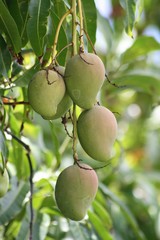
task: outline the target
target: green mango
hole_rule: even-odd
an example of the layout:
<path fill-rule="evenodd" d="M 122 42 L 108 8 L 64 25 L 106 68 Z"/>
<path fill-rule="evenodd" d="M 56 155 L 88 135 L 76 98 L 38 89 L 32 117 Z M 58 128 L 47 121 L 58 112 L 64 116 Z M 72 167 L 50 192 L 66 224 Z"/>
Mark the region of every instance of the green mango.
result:
<path fill-rule="evenodd" d="M 96 102 L 96 98 L 97 94 L 101 87 L 104 81 L 105 77 L 105 69 L 103 63 L 100 58 L 96 55 L 92 53 L 81 53 L 80 55 L 76 55 L 74 56 L 67 62 L 65 72 L 64 78 L 65 80 L 67 89 L 70 96 L 75 104 L 84 109 L 89 109 L 93 107 Z"/>
<path fill-rule="evenodd" d="M 45 119 L 49 120 L 53 118 L 57 111 L 57 107 L 58 105 L 61 101 L 64 96 L 66 88 L 65 85 L 63 78 L 58 72 L 50 70 L 39 70 L 33 77 L 29 84 L 28 89 L 28 96 L 29 102 L 33 109 L 38 113 Z"/>
<path fill-rule="evenodd" d="M 95 197 L 98 187 L 98 179 L 95 171 L 89 166 L 85 164 L 81 163 L 80 164 L 82 168 L 81 168 L 76 164 L 68 167 L 64 170 L 62 171 L 57 180 L 55 188 L 55 196 L 58 207 L 62 213 L 65 217 L 75 221 L 79 221 L 83 219 L 85 217 L 87 210 L 91 204 Z M 86 168 L 91 170 L 82 169 Z"/>
<path fill-rule="evenodd" d="M 58 105 L 57 107 L 57 111 L 55 115 L 54 115 L 52 119 L 54 120 L 55 119 L 62 117 L 69 109 L 72 105 L 72 101 L 67 91 L 67 90 L 66 88 L 65 94 L 61 101 Z M 55 68 L 56 72 L 57 70 L 63 77 L 64 75 L 65 68 L 61 66 L 56 66 Z"/>
<path fill-rule="evenodd" d="M 111 156 L 112 152 L 112 147 L 115 141 L 117 134 L 117 122 L 115 117 L 113 113 L 108 109 L 102 106 L 94 106 L 92 109 L 83 111 L 80 115 L 78 119 L 77 126 L 77 131 L 79 140 L 82 147 L 89 156 L 94 159 L 98 161 L 104 162 L 108 160 Z"/>
<path fill-rule="evenodd" d="M 9 186 L 9 178 L 7 170 L 5 168 L 4 173 L 0 167 L 0 198 L 4 196 L 8 190 Z"/>
<path fill-rule="evenodd" d="M 72 101 L 70 97 L 67 92 L 68 91 L 66 91 L 64 96 L 60 103 L 58 104 L 56 113 L 53 117 L 52 119 L 54 120 L 55 119 L 62 117 L 69 109 L 72 105 Z"/>

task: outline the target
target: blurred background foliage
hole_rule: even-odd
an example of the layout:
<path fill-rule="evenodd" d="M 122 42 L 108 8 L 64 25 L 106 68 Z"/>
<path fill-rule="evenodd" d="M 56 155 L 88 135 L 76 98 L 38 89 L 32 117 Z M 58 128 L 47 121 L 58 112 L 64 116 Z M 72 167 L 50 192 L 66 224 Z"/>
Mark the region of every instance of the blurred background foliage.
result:
<path fill-rule="evenodd" d="M 102 169 L 100 164 L 87 156 L 78 144 L 78 152 L 81 159 L 93 167 L 100 167 L 97 171 L 99 178 L 99 190 L 95 200 L 85 219 L 80 222 L 74 222 L 63 218 L 55 203 L 54 190 L 56 179 L 61 170 L 73 163 L 72 154 L 72 143 L 65 131 L 60 119 L 52 121 L 46 121 L 33 111 L 27 103 L 27 86 L 33 74 L 48 63 L 51 56 L 54 36 L 59 20 L 70 6 L 70 1 L 48 0 L 44 1 L 0 0 L 0 94 L 1 98 L 0 113 L 0 150 L 2 158 L 6 160 L 10 178 L 10 189 L 4 198 L 0 199 L 0 239 L 9 240 L 27 240 L 29 235 L 30 214 L 29 201 L 29 188 L 30 168 L 28 163 L 27 152 L 22 142 L 31 148 L 31 158 L 34 171 L 33 180 L 34 184 L 33 203 L 34 211 L 33 234 L 33 240 L 42 240 L 61 239 L 70 240 L 75 239 L 82 240 L 86 239 L 101 240 L 156 240 L 160 239 L 160 143 L 160 10 L 160 0 L 151 1 L 133 0 L 114 0 L 110 1 L 102 0 L 82 0 L 84 13 L 85 28 L 98 54 L 104 62 L 109 80 L 106 80 L 98 97 L 101 104 L 105 106 L 115 113 L 119 128 L 118 137 L 114 147 L 114 155 L 110 164 Z M 60 33 L 57 50 L 58 52 L 71 42 L 71 17 L 69 16 L 63 24 Z M 66 60 L 70 57 L 71 47 L 64 50 L 57 58 L 59 64 L 65 65 Z M 85 35 L 86 50 L 93 51 Z M 68 131 L 72 133 L 72 125 L 69 120 L 67 124 Z M 109 81 L 116 85 L 117 87 L 109 83 Z M 81 113 L 79 108 L 77 114 Z M 6 130 L 13 134 L 8 134 Z M 21 139 L 21 143 L 16 140 Z"/>

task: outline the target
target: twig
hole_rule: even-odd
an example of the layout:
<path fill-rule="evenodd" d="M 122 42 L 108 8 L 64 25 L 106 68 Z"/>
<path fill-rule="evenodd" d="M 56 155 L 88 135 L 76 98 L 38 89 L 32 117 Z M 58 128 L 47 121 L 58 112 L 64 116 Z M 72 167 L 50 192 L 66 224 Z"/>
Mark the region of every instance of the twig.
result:
<path fill-rule="evenodd" d="M 29 200 L 30 204 L 30 224 L 29 222 L 30 227 L 29 240 L 32 240 L 33 226 L 33 220 L 34 216 L 33 209 L 33 169 L 32 162 L 30 156 L 31 151 L 29 145 L 28 145 L 25 143 L 11 132 L 6 129 L 4 130 L 7 134 L 11 135 L 14 140 L 15 140 L 24 147 L 27 152 L 26 155 L 28 160 L 30 171 L 30 175 L 29 179 L 30 185 L 30 202 Z"/>
<path fill-rule="evenodd" d="M 67 126 L 67 122 L 66 113 L 64 117 L 61 117 L 62 121 L 62 123 L 64 126 L 64 128 L 67 134 L 70 138 L 74 138 L 73 137 L 68 131 Z"/>

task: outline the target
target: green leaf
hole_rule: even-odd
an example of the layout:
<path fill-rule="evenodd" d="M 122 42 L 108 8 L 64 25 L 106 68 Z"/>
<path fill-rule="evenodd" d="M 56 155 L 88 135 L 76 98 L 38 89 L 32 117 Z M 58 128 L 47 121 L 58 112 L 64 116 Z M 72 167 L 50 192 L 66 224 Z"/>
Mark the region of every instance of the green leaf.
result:
<path fill-rule="evenodd" d="M 5 138 L 1 130 L 0 131 L 0 152 L 3 159 L 2 160 L 6 161 L 7 159 L 8 152 L 7 149 Z"/>
<path fill-rule="evenodd" d="M 29 217 L 27 213 L 27 211 L 22 221 L 20 229 L 16 238 L 16 240 L 23 240 L 21 239 L 25 240 L 28 240 L 29 228 Z"/>
<path fill-rule="evenodd" d="M 53 46 L 56 30 L 60 20 L 60 18 L 55 14 L 54 9 L 53 7 L 50 12 L 50 15 L 48 21 L 48 25 L 47 40 L 48 38 L 47 48 L 51 49 L 52 45 Z M 57 52 L 57 53 L 63 49 L 67 44 L 68 43 L 66 34 L 63 25 L 60 30 L 60 31 L 56 48 Z M 57 62 L 58 61 L 60 65 L 64 66 L 65 65 L 67 50 L 68 49 L 64 49 L 57 58 Z"/>
<path fill-rule="evenodd" d="M 94 227 L 96 231 L 102 240 L 113 240 L 113 239 L 109 232 L 106 228 L 100 217 L 99 217 L 94 213 L 90 211 L 88 211 L 88 215 L 90 220 Z"/>
<path fill-rule="evenodd" d="M 23 25 L 23 21 L 21 13 L 19 8 L 18 1 L 19 0 L 15 0 L 9 1 L 11 0 L 5 0 L 6 3 L 9 11 L 14 20 L 18 27 L 19 32 L 21 33 L 21 32 Z"/>
<path fill-rule="evenodd" d="M 104 227 L 105 225 L 107 229 L 110 229 L 112 226 L 112 221 L 110 216 L 108 212 L 107 213 L 107 209 L 106 209 L 97 201 L 95 199 L 92 205 L 94 209 L 94 210 L 98 216 L 104 224 Z"/>
<path fill-rule="evenodd" d="M 159 80 L 155 78 L 150 76 L 136 75 L 126 75 L 128 76 L 123 76 L 115 79 L 112 81 L 120 86 L 126 86 L 126 88 L 130 88 L 140 92 L 144 92 L 149 94 L 154 97 L 155 95 L 155 97 L 160 95 L 160 82 Z"/>
<path fill-rule="evenodd" d="M 33 231 L 33 239 L 40 240 L 44 240 L 46 239 L 47 231 L 48 233 L 48 228 L 50 223 L 50 219 L 49 215 L 45 214 L 37 213 L 34 220 Z"/>
<path fill-rule="evenodd" d="M 97 20 L 97 13 L 95 4 L 93 0 L 87 0 L 89 1 L 83 0 L 82 0 L 83 8 L 83 10 L 85 30 L 91 39 L 93 46 L 96 40 L 96 36 Z M 89 51 L 93 51 L 93 50 L 89 43 L 88 46 Z"/>
<path fill-rule="evenodd" d="M 1 35 L 0 36 L 0 72 L 4 77 L 5 78 L 7 79 L 10 78 L 11 72 L 11 64 L 12 62 L 11 55 L 9 51 L 6 43 Z"/>
<path fill-rule="evenodd" d="M 29 184 L 21 181 L 19 184 L 20 185 L 17 185 L 17 181 L 13 181 L 15 182 L 12 182 L 12 189 L 1 199 L 0 200 L 0 225 L 2 225 L 8 222 L 16 216 L 22 209 L 22 204 L 28 192 L 29 188 Z"/>
<path fill-rule="evenodd" d="M 73 237 L 73 239 L 82 240 L 88 240 L 92 239 L 93 235 L 91 235 L 91 232 L 87 231 L 89 229 L 84 228 L 83 225 L 82 225 L 78 223 L 73 221 L 69 221 L 69 225 L 70 231 Z M 94 239 L 96 239 L 95 237 Z"/>
<path fill-rule="evenodd" d="M 135 1 L 133 0 L 120 0 L 121 7 L 122 6 L 125 10 L 126 14 L 125 19 L 125 25 L 126 31 L 129 36 L 133 37 L 133 33 L 132 31 L 135 21 Z"/>
<path fill-rule="evenodd" d="M 49 15 L 50 5 L 50 0 L 44 0 L 46 1 L 38 0 L 31 0 L 29 6 L 29 13 L 30 19 L 28 20 L 27 29 L 28 36 L 32 47 L 34 51 L 37 56 L 41 56 L 43 55 L 44 45 L 44 38 L 46 34 L 47 28 L 47 19 Z"/>
<path fill-rule="evenodd" d="M 146 240 L 146 239 L 143 233 L 139 227 L 133 215 L 125 204 L 112 192 L 107 188 L 104 184 L 100 183 L 99 186 L 104 195 L 108 197 L 114 202 L 121 208 L 121 210 L 126 218 L 128 223 L 129 223 L 132 228 L 132 229 L 134 232 L 137 240 Z"/>
<path fill-rule="evenodd" d="M 27 0 L 18 0 L 18 1 L 20 12 L 22 16 L 23 21 L 23 25 L 21 33 L 22 46 L 25 46 L 26 45 L 28 41 L 27 28 L 27 24 L 29 16 L 28 9 L 29 1 Z"/>
<path fill-rule="evenodd" d="M 9 38 L 13 46 L 16 53 L 20 52 L 21 48 L 21 40 L 17 25 L 16 24 L 13 18 L 10 14 L 8 10 L 4 4 L 2 0 L 0 0 L 0 26 L 1 28 Z"/>
<path fill-rule="evenodd" d="M 152 51 L 159 50 L 160 50 L 160 44 L 152 37 L 145 36 L 141 36 L 137 38 L 131 47 L 126 50 L 123 54 L 121 58 L 121 63 L 124 64 L 128 63 L 135 60 L 137 58 L 141 56 L 143 56 L 147 54 Z"/>
<path fill-rule="evenodd" d="M 34 66 L 30 69 L 25 71 L 22 76 L 18 77 L 14 82 L 15 85 L 19 87 L 27 87 L 33 75 L 40 69 L 40 65 L 38 64 Z"/>

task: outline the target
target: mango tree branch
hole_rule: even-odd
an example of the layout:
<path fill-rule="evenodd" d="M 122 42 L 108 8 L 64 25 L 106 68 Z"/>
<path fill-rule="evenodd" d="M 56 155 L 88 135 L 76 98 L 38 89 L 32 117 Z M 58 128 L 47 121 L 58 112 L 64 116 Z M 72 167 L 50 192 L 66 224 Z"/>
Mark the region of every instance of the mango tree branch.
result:
<path fill-rule="evenodd" d="M 33 196 L 33 169 L 32 162 L 30 156 L 31 151 L 29 145 L 28 145 L 25 143 L 11 132 L 9 130 L 6 129 L 4 130 L 7 134 L 11 135 L 14 140 L 15 140 L 24 147 L 27 153 L 26 154 L 28 160 L 30 171 L 30 175 L 29 179 L 30 185 L 30 227 L 29 240 L 32 240 L 33 224 L 33 217 L 34 219 L 33 210 L 33 198 L 32 200 Z"/>

